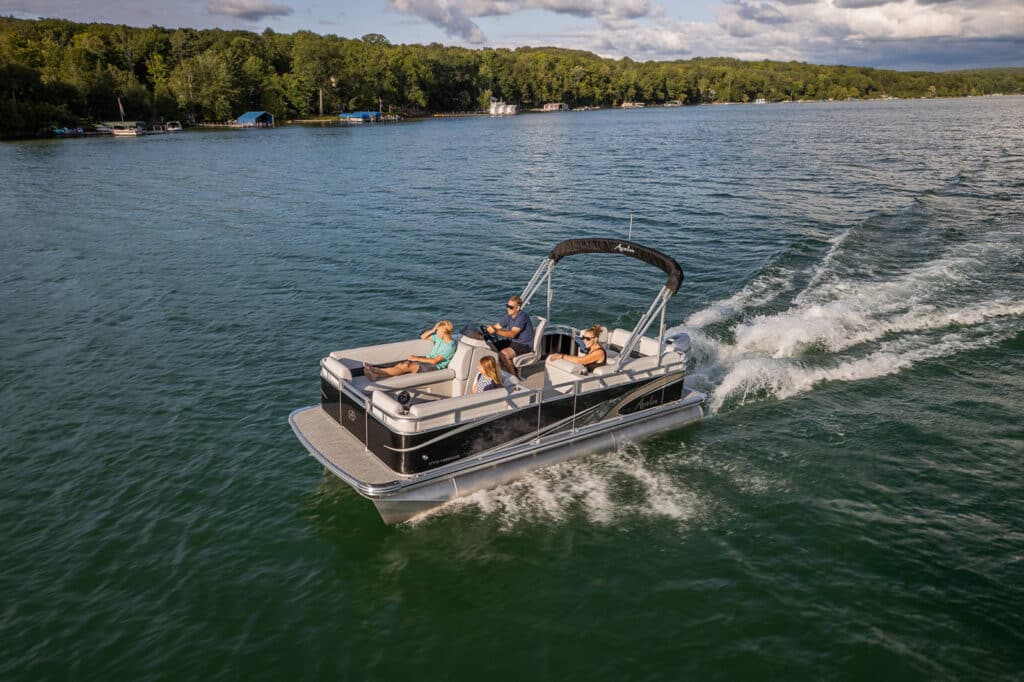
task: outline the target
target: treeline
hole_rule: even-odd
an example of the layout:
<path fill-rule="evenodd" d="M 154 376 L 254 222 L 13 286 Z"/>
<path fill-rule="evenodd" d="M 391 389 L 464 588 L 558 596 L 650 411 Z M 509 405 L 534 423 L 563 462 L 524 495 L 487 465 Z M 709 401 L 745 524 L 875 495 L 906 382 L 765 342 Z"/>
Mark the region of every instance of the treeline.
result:
<path fill-rule="evenodd" d="M 561 101 L 573 106 L 615 106 L 624 101 L 702 103 L 850 98 L 956 96 L 1024 92 L 1024 68 L 1013 68 L 939 73 L 890 71 L 867 68 L 713 58 L 666 62 L 605 59 L 587 52 L 555 48 L 469 49 L 439 45 L 392 45 L 383 35 L 371 34 L 355 39 L 305 32 L 278 34 L 268 28 L 261 34 L 244 31 L 144 28 L 49 19 L 27 20 L 0 17 L 0 134 L 38 133 L 56 125 L 118 119 L 118 98 L 130 119 L 200 122 L 223 121 L 249 110 L 268 110 L 280 119 L 305 118 L 350 110 L 379 108 L 407 113 L 467 111 L 485 108 L 492 95 L 528 108 Z"/>

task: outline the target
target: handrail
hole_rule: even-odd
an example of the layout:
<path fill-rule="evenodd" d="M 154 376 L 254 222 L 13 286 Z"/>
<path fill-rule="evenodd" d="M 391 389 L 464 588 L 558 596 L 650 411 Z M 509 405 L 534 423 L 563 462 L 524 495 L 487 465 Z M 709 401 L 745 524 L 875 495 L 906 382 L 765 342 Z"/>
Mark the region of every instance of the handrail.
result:
<path fill-rule="evenodd" d="M 646 313 L 641 317 L 628 340 L 624 343 L 616 364 L 616 372 L 620 368 L 624 358 L 628 358 L 642 337 L 654 321 L 656 317 L 665 307 L 672 293 L 667 287 L 663 287 Z M 662 340 L 658 338 L 659 354 Z"/>
<path fill-rule="evenodd" d="M 523 299 L 523 308 L 529 303 L 533 296 L 539 288 L 545 276 L 549 275 L 554 265 L 554 261 L 547 257 L 540 265 L 529 282 L 524 288 L 520 296 Z M 550 285 L 548 298 L 549 304 L 548 316 L 550 319 Z"/>

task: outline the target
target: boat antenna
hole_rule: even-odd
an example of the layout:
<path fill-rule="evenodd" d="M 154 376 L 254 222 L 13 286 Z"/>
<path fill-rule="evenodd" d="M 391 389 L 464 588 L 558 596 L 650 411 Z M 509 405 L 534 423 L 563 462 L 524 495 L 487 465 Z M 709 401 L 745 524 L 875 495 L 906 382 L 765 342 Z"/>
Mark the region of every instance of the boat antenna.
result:
<path fill-rule="evenodd" d="M 631 237 L 633 222 L 633 211 L 630 212 L 629 227 L 627 240 L 631 242 Z"/>

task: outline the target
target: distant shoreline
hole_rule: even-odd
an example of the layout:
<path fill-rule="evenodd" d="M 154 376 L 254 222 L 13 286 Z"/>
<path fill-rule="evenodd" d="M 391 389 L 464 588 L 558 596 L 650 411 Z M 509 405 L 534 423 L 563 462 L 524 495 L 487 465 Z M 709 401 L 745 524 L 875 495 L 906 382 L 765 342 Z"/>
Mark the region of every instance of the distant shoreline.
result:
<path fill-rule="evenodd" d="M 748 102 L 718 102 L 677 106 L 673 105 L 651 104 L 637 108 L 644 109 L 669 109 L 705 107 L 781 105 L 788 104 L 802 105 L 908 101 L 956 100 L 1015 97 L 1024 97 L 1024 93 L 1012 93 L 1006 94 L 995 93 L 987 95 L 972 95 L 957 97 L 880 98 L 840 100 L 806 100 L 796 101 L 786 100 L 760 103 Z M 0 136 L 0 141 L 4 142 L 110 136 L 106 133 L 84 130 L 65 134 L 42 133 L 34 134 L 26 133 Z M 486 112 L 470 111 L 468 112 L 446 112 L 404 117 L 399 122 L 411 122 L 440 119 L 465 118 L 504 118 L 508 116 L 492 115 Z M 351 127 L 336 116 L 302 119 L 288 119 L 279 122 L 275 127 L 305 126 L 324 126 Z M 561 115 L 587 113 L 591 111 L 635 111 L 619 107 L 592 107 L 586 110 L 553 112 L 540 109 L 525 109 L 519 115 Z M 236 125 L 226 123 L 205 123 L 185 127 L 189 131 L 244 130 Z M 369 126 L 383 125 L 379 122 L 362 124 Z"/>
<path fill-rule="evenodd" d="M 269 112 L 277 120 L 314 121 L 330 117 L 329 112 L 386 111 L 406 118 L 422 116 L 462 117 L 487 109 L 490 99 L 516 105 L 522 112 L 554 105 L 567 109 L 616 108 L 623 103 L 690 105 L 958 97 L 1024 93 L 1024 66 L 944 72 L 903 72 L 862 67 L 704 57 L 662 62 L 604 58 L 589 52 L 554 47 L 469 49 L 439 45 L 394 45 L 379 33 L 351 39 L 305 32 L 292 33 L 150 28 L 49 19 L 28 20 L 0 16 L 0 46 L 4 46 L 4 62 L 0 67 L 0 137 L 45 137 L 52 129 L 84 127 L 95 121 L 137 120 L 219 124 L 247 112 Z"/>

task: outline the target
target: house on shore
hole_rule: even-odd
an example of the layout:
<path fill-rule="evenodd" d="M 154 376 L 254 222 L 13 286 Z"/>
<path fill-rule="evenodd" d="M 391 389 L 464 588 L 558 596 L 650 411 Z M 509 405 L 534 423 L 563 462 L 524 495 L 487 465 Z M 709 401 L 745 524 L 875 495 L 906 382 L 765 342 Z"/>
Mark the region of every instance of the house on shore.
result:
<path fill-rule="evenodd" d="M 274 127 L 274 116 L 268 112 L 264 111 L 251 111 L 243 114 L 236 119 L 235 126 L 245 128 L 270 128 Z"/>
<path fill-rule="evenodd" d="M 501 100 L 491 97 L 490 101 L 489 112 L 490 116 L 495 116 L 518 115 L 519 111 L 519 105 L 513 104 L 506 104 Z"/>
<path fill-rule="evenodd" d="M 570 111 L 569 106 L 564 103 L 558 102 L 556 103 L 548 103 L 544 104 L 543 109 L 544 112 L 549 112 Z"/>

